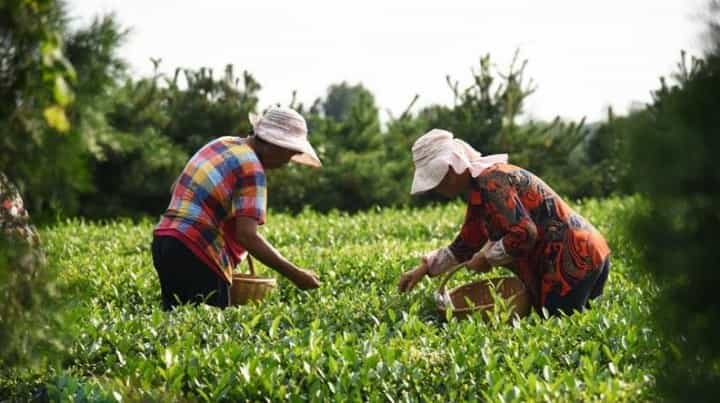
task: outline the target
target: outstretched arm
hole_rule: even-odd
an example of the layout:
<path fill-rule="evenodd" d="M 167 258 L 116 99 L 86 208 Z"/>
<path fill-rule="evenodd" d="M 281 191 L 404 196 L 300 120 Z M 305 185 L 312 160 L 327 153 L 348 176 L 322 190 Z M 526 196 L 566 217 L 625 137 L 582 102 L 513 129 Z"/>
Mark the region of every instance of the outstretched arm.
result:
<path fill-rule="evenodd" d="M 430 252 L 423 256 L 419 265 L 401 275 L 398 285 L 399 292 L 408 292 L 427 275 L 433 277 L 440 275 L 458 264 L 469 260 L 476 252 L 480 250 L 487 239 L 487 232 L 479 214 L 479 207 L 469 203 L 464 224 L 459 234 L 450 246 L 437 249 Z M 467 266 L 478 271 L 484 271 L 488 269 L 480 266 L 473 267 Z"/>
<path fill-rule="evenodd" d="M 257 221 L 249 217 L 236 217 L 236 234 L 238 242 L 254 257 L 284 276 L 293 282 L 298 287 L 302 289 L 311 289 L 319 287 L 319 277 L 312 271 L 299 268 L 285 258 L 261 235 L 257 231 Z"/>

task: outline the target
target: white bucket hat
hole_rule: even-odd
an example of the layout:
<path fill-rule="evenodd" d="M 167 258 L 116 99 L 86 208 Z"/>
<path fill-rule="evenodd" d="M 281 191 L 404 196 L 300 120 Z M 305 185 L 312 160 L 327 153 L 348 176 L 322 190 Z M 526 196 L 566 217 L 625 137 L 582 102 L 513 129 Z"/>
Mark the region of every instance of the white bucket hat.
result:
<path fill-rule="evenodd" d="M 415 171 L 411 190 L 411 194 L 414 195 L 428 191 L 438 186 L 445 176 L 450 166 L 459 174 L 469 169 L 472 177 L 476 177 L 487 168 L 497 163 L 506 163 L 508 159 L 508 154 L 499 154 L 484 156 L 462 140 L 453 138 L 453 134 L 449 131 L 438 129 L 433 129 L 416 140 L 412 147 L 413 160 L 415 167 Z"/>
<path fill-rule="evenodd" d="M 252 113 L 248 114 L 250 122 L 253 127 L 254 134 L 263 140 L 274 145 L 301 153 L 292 157 L 292 161 L 302 164 L 314 167 L 321 167 L 322 164 L 311 144 L 309 144 L 307 127 L 305 119 L 297 112 L 291 108 L 279 107 L 273 107 L 262 116 Z"/>

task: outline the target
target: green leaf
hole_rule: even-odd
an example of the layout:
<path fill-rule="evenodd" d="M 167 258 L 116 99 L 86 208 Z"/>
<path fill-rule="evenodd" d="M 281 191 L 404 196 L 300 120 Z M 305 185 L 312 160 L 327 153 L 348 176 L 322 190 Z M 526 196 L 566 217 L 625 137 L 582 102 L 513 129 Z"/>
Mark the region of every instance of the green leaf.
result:
<path fill-rule="evenodd" d="M 53 96 L 58 105 L 62 107 L 66 107 L 72 102 L 74 97 L 73 93 L 71 89 L 67 84 L 63 76 L 59 75 L 59 74 L 55 76 L 53 90 Z"/>
<path fill-rule="evenodd" d="M 58 105 L 53 105 L 44 109 L 43 114 L 48 125 L 59 132 L 63 133 L 67 132 L 70 128 L 70 124 L 65 113 L 65 109 Z"/>

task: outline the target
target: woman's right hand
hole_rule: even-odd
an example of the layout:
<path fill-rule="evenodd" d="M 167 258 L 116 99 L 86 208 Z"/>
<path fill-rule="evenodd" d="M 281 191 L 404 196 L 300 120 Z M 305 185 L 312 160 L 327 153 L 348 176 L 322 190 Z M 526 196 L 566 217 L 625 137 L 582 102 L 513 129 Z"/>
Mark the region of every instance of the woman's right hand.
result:
<path fill-rule="evenodd" d="M 297 269 L 290 279 L 297 287 L 303 290 L 306 290 L 318 288 L 320 284 L 319 276 L 315 272 L 311 270 Z"/>
<path fill-rule="evenodd" d="M 466 263 L 466 267 L 477 272 L 482 273 L 486 272 L 492 269 L 492 267 L 488 261 L 485 254 L 484 250 L 482 250 L 473 255 L 472 259 Z"/>
<path fill-rule="evenodd" d="M 399 281 L 398 286 L 398 290 L 402 293 L 407 292 L 413 289 L 418 282 L 428 273 L 428 267 L 424 260 L 418 267 L 417 267 L 402 274 Z"/>

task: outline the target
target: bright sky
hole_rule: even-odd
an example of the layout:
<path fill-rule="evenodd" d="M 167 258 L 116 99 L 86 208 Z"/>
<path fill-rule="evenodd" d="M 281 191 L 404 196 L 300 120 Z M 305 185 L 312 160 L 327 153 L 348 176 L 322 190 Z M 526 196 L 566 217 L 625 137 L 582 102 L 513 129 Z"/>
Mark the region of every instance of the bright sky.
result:
<path fill-rule="evenodd" d="M 69 0 L 70 12 L 81 24 L 102 13 L 115 12 L 122 26 L 131 28 L 131 35 L 121 51 L 136 75 L 147 75 L 153 70 L 149 58 L 162 58 L 166 73 L 177 67 L 213 67 L 220 73 L 228 62 L 251 72 L 263 87 L 260 93 L 261 109 L 274 103 L 288 104 L 295 89 L 301 101 L 309 103 L 326 92 L 328 85 L 342 81 L 361 82 L 373 92 L 386 120 L 385 109 L 400 115 L 416 93 L 420 94 L 419 107 L 430 104 L 452 104 L 452 94 L 445 81 L 446 73 L 466 84 L 471 81 L 470 68 L 478 66 L 480 56 L 489 52 L 500 67 L 506 67 L 518 47 L 522 57 L 529 59 L 528 74 L 539 86 L 538 92 L 531 96 L 525 112 L 535 118 L 550 119 L 557 115 L 576 120 L 586 115 L 590 120 L 603 118 L 609 104 L 619 112 L 627 111 L 633 102 L 649 102 L 649 92 L 658 86 L 658 77 L 672 72 L 682 49 L 699 55 L 703 0 L 397 0 L 323 1 L 277 0 L 272 1 L 210 0 Z"/>

